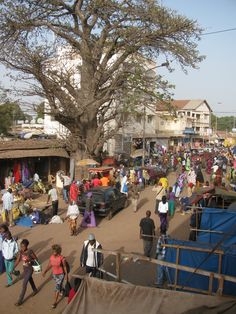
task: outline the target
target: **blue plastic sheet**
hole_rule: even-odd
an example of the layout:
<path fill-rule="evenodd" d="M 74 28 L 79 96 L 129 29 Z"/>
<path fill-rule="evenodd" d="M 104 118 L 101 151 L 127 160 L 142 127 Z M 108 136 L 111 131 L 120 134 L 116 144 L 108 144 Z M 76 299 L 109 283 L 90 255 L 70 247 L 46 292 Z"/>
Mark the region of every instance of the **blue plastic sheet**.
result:
<path fill-rule="evenodd" d="M 210 254 L 206 252 L 202 252 L 194 251 L 187 249 L 180 249 L 179 262 L 180 265 L 206 270 L 212 272 L 218 273 L 219 257 L 217 253 Z M 182 271 L 178 270 L 178 279 L 177 284 L 184 287 L 184 290 L 188 290 L 188 287 L 205 290 L 208 291 L 209 281 L 209 277 L 197 274 L 193 274 L 190 272 Z M 231 247 L 221 247 L 219 248 L 225 252 L 222 259 L 222 267 L 221 274 L 236 276 L 236 246 Z M 196 242 L 186 241 L 173 240 L 169 240 L 168 243 L 170 244 L 193 247 L 202 248 L 211 250 L 214 247 L 210 244 L 204 243 L 201 244 Z M 236 295 L 236 284 L 225 280 L 223 293 L 226 295 Z M 176 256 L 177 250 L 174 248 L 168 248 L 166 253 L 166 257 L 165 259 L 167 262 L 176 263 Z M 174 283 L 176 269 L 172 268 L 168 268 L 169 275 L 170 279 L 170 283 Z M 217 279 L 214 279 L 213 284 L 213 292 L 217 291 L 219 283 Z"/>
<path fill-rule="evenodd" d="M 15 224 L 19 226 L 32 228 L 33 227 L 33 223 L 31 219 L 28 217 L 22 217 L 16 221 Z"/>
<path fill-rule="evenodd" d="M 197 241 L 207 243 L 216 244 L 222 241 L 221 245 L 228 246 L 236 244 L 236 212 L 227 210 L 210 208 L 204 208 L 201 219 L 201 223 L 200 228 L 202 230 L 208 230 L 219 231 L 223 234 L 217 233 L 203 232 L 199 232 L 197 237 Z"/>

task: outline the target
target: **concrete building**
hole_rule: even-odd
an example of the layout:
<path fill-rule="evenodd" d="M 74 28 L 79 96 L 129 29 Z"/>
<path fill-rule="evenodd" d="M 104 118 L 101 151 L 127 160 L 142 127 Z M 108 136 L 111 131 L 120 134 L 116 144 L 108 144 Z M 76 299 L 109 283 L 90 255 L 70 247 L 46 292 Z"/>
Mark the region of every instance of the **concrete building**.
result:
<path fill-rule="evenodd" d="M 206 100 L 175 100 L 170 103 L 171 110 L 162 104 L 158 104 L 156 114 L 156 131 L 158 138 L 169 138 L 169 146 L 177 145 L 180 143 L 187 142 L 191 141 L 196 143 L 208 138 L 211 134 L 211 115 L 212 111 L 209 105 Z"/>
<path fill-rule="evenodd" d="M 145 138 L 146 142 L 149 142 L 156 138 L 155 129 L 156 121 L 156 117 L 155 108 L 151 109 L 152 108 L 147 108 L 143 106 L 140 106 L 140 110 L 137 110 L 135 114 L 129 115 L 124 115 L 123 122 L 123 126 L 117 133 L 114 137 L 108 140 L 104 147 L 108 154 L 112 156 L 112 155 L 122 153 L 132 154 L 136 149 L 142 148 L 143 144 L 143 138 Z"/>
<path fill-rule="evenodd" d="M 135 115 L 125 117 L 124 125 L 114 138 L 108 141 L 106 149 L 110 155 L 121 152 L 132 154 L 135 149 L 143 148 L 143 138 L 145 138 L 145 146 L 147 151 L 152 150 L 155 146 L 160 145 L 167 147 L 181 145 L 187 143 L 198 146 L 204 139 L 208 140 L 211 133 L 211 114 L 212 110 L 206 100 L 173 100 L 168 107 L 162 103 L 157 105 L 156 109 L 142 109 L 142 105 L 140 105 L 140 112 Z"/>

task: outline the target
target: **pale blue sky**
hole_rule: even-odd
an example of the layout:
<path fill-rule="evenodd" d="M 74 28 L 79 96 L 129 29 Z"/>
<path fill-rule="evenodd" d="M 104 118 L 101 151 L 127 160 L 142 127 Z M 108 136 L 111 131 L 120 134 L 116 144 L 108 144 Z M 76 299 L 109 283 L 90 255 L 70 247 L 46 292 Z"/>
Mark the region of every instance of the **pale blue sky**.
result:
<path fill-rule="evenodd" d="M 199 44 L 199 50 L 206 58 L 200 65 L 200 70 L 189 70 L 187 76 L 178 67 L 172 74 L 162 68 L 159 69 L 159 73 L 164 74 L 169 81 L 176 85 L 174 98 L 179 99 L 206 99 L 214 111 L 223 111 L 228 112 L 233 111 L 236 116 L 236 30 L 234 31 L 203 36 Z M 162 0 L 162 4 L 167 6 L 192 19 L 197 20 L 200 26 L 205 29 L 205 33 L 231 28 L 236 28 L 236 0 Z"/>
<path fill-rule="evenodd" d="M 159 68 L 159 73 L 164 75 L 169 82 L 176 85 L 174 98 L 179 99 L 206 99 L 214 111 L 234 112 L 236 116 L 236 60 L 236 31 L 203 36 L 199 44 L 200 53 L 207 57 L 200 65 L 200 70 L 189 70 L 186 76 L 178 66 L 173 73 L 169 73 L 165 68 Z M 236 27 L 236 0 L 162 0 L 163 5 L 166 5 L 184 15 L 190 18 L 198 21 L 199 25 L 205 29 L 205 32 L 209 32 Z M 4 69 L 0 65 L 0 80 L 6 87 L 9 83 L 9 78 L 5 77 Z"/>

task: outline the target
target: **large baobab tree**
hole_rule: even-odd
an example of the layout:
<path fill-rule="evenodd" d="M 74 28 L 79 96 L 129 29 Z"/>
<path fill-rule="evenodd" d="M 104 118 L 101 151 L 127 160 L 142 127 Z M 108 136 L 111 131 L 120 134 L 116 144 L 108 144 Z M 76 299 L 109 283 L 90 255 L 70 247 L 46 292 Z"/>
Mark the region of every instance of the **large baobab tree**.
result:
<path fill-rule="evenodd" d="M 196 22 L 178 14 L 174 11 L 161 5 L 158 1 L 150 0 L 2 0 L 0 4 L 0 61 L 10 69 L 17 71 L 17 79 L 25 80 L 27 84 L 21 84 L 22 94 L 37 95 L 47 99 L 49 111 L 54 117 L 70 131 L 74 149 L 79 157 L 84 151 L 88 155 L 93 156 L 97 154 L 107 139 L 113 135 L 120 123 L 121 111 L 126 107 L 125 100 L 134 98 L 141 93 L 150 94 L 152 99 L 161 94 L 166 85 L 160 78 L 147 75 L 148 71 L 140 70 L 149 59 L 156 60 L 163 57 L 167 60 L 174 59 L 184 69 L 189 66 L 195 68 L 202 58 L 197 49 L 197 42 L 200 38 L 201 30 Z M 116 127 L 103 127 L 110 121 L 116 119 Z"/>

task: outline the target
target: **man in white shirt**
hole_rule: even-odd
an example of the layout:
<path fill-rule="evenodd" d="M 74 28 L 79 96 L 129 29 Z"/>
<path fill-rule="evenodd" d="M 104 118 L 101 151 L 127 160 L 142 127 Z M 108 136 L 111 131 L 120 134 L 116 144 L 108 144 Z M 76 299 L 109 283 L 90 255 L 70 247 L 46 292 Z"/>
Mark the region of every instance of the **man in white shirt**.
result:
<path fill-rule="evenodd" d="M 84 241 L 84 243 L 80 259 L 81 265 L 82 267 L 86 267 L 86 273 L 91 273 L 93 277 L 96 277 L 97 272 L 97 268 L 98 268 L 102 265 L 103 261 L 103 255 L 100 253 L 93 251 L 94 248 L 98 249 L 102 249 L 102 248 L 101 244 L 97 241 L 96 240 L 94 234 L 90 234 L 88 238 L 88 240 Z"/>
<path fill-rule="evenodd" d="M 37 183 L 38 183 L 40 179 L 38 174 L 36 172 L 33 177 L 33 181 Z"/>
<path fill-rule="evenodd" d="M 51 185 L 49 185 L 49 189 L 47 203 L 48 205 L 51 198 L 52 201 L 52 217 L 56 215 L 58 215 L 58 197 L 56 188 Z"/>
<path fill-rule="evenodd" d="M 3 204 L 3 210 L 5 213 L 6 221 L 11 225 L 9 226 L 13 226 L 13 215 L 12 211 L 14 200 L 13 193 L 12 195 L 12 190 L 10 187 L 4 194 L 2 198 Z"/>
<path fill-rule="evenodd" d="M 214 175 L 216 172 L 219 168 L 219 167 L 216 163 L 215 166 L 214 164 L 212 168 L 213 170 Z"/>
<path fill-rule="evenodd" d="M 160 219 L 160 230 L 163 234 L 164 233 L 166 232 L 168 223 L 167 218 L 167 214 L 169 209 L 167 200 L 166 196 L 163 196 L 162 199 L 163 200 L 159 203 L 158 210 L 159 215 Z"/>
<path fill-rule="evenodd" d="M 71 182 L 71 178 L 67 175 L 62 175 L 63 185 L 63 198 L 66 203 L 70 202 L 69 201 L 69 193 Z"/>
<path fill-rule="evenodd" d="M 5 267 L 6 271 L 7 279 L 7 287 L 11 286 L 13 283 L 12 273 L 14 269 L 14 259 L 19 251 L 17 243 L 12 237 L 11 233 L 8 231 L 2 244 L 2 254 L 4 258 Z"/>

